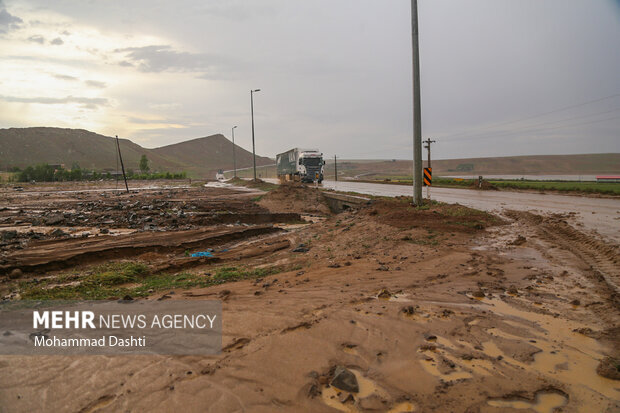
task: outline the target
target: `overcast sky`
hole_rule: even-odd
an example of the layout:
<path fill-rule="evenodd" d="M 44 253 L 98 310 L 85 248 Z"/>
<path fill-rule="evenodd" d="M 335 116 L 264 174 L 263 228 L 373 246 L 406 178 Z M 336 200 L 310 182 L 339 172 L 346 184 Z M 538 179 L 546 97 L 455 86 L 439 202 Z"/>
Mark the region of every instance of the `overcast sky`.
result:
<path fill-rule="evenodd" d="M 269 157 L 293 147 L 315 147 L 327 154 L 348 158 L 411 158 L 412 142 L 411 20 L 409 0 L 203 0 L 177 2 L 154 0 L 102 1 L 94 0 L 0 0 L 0 127 L 54 126 L 84 129 L 130 139 L 149 148 L 219 133 L 230 137 L 231 126 L 238 125 L 235 142 L 251 150 L 250 88 L 263 89 L 255 95 L 256 152 Z M 436 139 L 433 158 L 615 152 L 620 152 L 620 0 L 419 0 L 423 137 Z"/>

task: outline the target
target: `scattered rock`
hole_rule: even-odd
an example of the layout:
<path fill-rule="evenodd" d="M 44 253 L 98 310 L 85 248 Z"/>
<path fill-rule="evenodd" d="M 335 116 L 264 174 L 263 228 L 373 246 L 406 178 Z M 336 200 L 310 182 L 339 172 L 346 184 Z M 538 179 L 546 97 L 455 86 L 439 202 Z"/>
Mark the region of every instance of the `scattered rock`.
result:
<path fill-rule="evenodd" d="M 354 374 L 343 366 L 337 366 L 335 370 L 333 378 L 329 384 L 341 390 L 346 391 L 352 393 L 359 393 L 359 386 L 356 378 Z"/>
<path fill-rule="evenodd" d="M 21 270 L 17 268 L 15 268 L 10 272 L 9 277 L 11 279 L 15 279 L 20 278 L 23 274 Z"/>
<path fill-rule="evenodd" d="M 597 374 L 603 377 L 614 380 L 620 380 L 620 359 L 610 357 L 606 357 L 602 360 L 601 360 L 596 370 Z"/>
<path fill-rule="evenodd" d="M 415 312 L 415 310 L 413 306 L 406 306 L 401 309 L 401 312 L 408 315 L 413 315 Z"/>
<path fill-rule="evenodd" d="M 321 393 L 322 393 L 320 389 L 316 384 L 312 383 L 311 383 L 308 388 L 307 395 L 309 398 L 313 398 L 321 395 Z"/>
<path fill-rule="evenodd" d="M 378 297 L 379 298 L 381 298 L 388 299 L 392 297 L 392 293 L 390 293 L 387 289 L 383 289 L 379 292 Z"/>
<path fill-rule="evenodd" d="M 485 293 L 481 290 L 477 290 L 472 293 L 473 297 L 479 298 L 483 298 L 485 297 Z"/>
<path fill-rule="evenodd" d="M 571 301 L 571 305 L 578 306 L 581 304 L 579 299 L 575 299 Z"/>
<path fill-rule="evenodd" d="M 2 240 L 4 241 L 8 241 L 13 239 L 17 237 L 17 231 L 13 230 L 8 230 L 10 231 L 2 231 Z"/>
<path fill-rule="evenodd" d="M 328 264 L 328 268 L 340 268 L 341 266 L 341 265 L 337 263 L 333 263 L 329 265 Z"/>
<path fill-rule="evenodd" d="M 304 253 L 309 252 L 310 249 L 305 246 L 305 244 L 299 244 L 296 248 L 292 250 L 293 252 Z"/>
<path fill-rule="evenodd" d="M 514 286 L 510 286 L 508 290 L 508 293 L 514 295 L 518 295 L 518 291 L 516 287 L 513 285 Z"/>
<path fill-rule="evenodd" d="M 516 239 L 509 243 L 509 245 L 513 245 L 518 246 L 523 244 L 526 242 L 526 238 L 524 236 L 520 235 L 518 235 L 518 236 Z"/>
<path fill-rule="evenodd" d="M 436 335 L 428 334 L 424 334 L 425 340 L 428 341 L 435 341 L 437 340 L 437 336 Z"/>
<path fill-rule="evenodd" d="M 56 214 L 48 217 L 44 220 L 45 225 L 49 225 L 50 226 L 54 225 L 58 225 L 64 222 L 64 216 L 60 214 Z"/>
<path fill-rule="evenodd" d="M 339 401 L 343 404 L 349 403 L 353 403 L 355 400 L 352 394 L 347 392 L 342 392 L 344 393 L 339 394 Z"/>
<path fill-rule="evenodd" d="M 67 233 L 60 229 L 56 229 L 49 234 L 53 237 L 63 237 L 68 235 Z"/>

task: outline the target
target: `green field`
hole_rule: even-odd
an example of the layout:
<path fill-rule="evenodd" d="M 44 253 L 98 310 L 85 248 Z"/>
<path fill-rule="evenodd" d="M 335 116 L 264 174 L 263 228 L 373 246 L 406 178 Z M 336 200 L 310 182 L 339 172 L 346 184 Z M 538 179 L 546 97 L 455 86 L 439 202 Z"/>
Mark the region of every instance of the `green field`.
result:
<path fill-rule="evenodd" d="M 600 194 L 613 195 L 620 195 L 620 183 L 575 182 L 571 181 L 544 181 L 522 180 L 490 180 L 486 181 L 498 189 L 513 189 L 532 190 L 549 191 L 570 192 Z M 450 187 L 475 188 L 475 180 L 467 179 L 459 179 L 435 177 L 433 180 L 433 186 L 438 187 Z M 371 182 L 376 182 L 408 185 L 412 185 L 412 181 L 410 177 L 402 176 L 381 176 Z"/>

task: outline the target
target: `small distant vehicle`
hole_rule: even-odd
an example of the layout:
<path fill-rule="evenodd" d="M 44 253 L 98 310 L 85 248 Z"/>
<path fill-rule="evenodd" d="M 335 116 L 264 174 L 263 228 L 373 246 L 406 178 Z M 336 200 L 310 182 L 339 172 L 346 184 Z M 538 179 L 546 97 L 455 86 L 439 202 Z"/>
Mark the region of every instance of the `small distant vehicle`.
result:
<path fill-rule="evenodd" d="M 219 169 L 216 175 L 216 179 L 219 181 L 224 181 L 225 179 L 224 173 L 222 169 Z"/>
<path fill-rule="evenodd" d="M 276 156 L 277 174 L 280 182 L 291 181 L 299 181 L 309 183 L 317 182 L 322 183 L 324 176 L 324 168 L 325 162 L 323 159 L 323 154 L 316 149 L 305 149 L 295 148 Z"/>

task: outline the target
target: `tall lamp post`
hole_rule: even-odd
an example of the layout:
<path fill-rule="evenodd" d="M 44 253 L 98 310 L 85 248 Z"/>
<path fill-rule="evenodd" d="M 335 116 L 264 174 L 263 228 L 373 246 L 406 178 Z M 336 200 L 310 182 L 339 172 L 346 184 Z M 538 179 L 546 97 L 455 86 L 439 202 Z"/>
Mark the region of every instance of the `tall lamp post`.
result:
<path fill-rule="evenodd" d="M 234 174 L 234 178 L 237 178 L 236 169 L 236 161 L 235 148 L 235 144 L 234 131 L 237 126 L 233 126 L 235 127 L 232 127 L 232 134 L 233 156 Z"/>
<path fill-rule="evenodd" d="M 253 100 L 253 93 L 261 91 L 259 90 L 261 89 L 250 90 L 251 98 L 251 117 L 252 137 L 253 159 L 253 169 L 254 181 L 258 180 L 257 179 L 256 168 L 255 142 L 254 121 Z"/>

